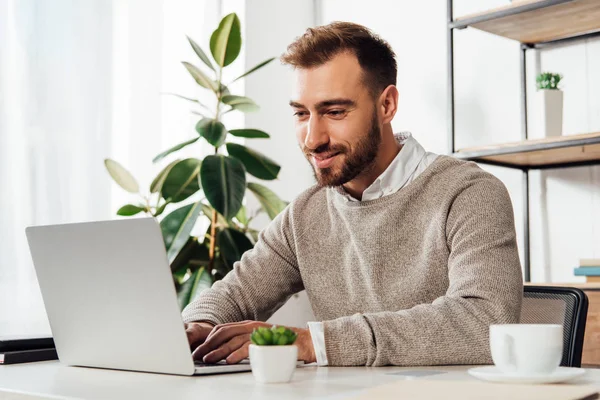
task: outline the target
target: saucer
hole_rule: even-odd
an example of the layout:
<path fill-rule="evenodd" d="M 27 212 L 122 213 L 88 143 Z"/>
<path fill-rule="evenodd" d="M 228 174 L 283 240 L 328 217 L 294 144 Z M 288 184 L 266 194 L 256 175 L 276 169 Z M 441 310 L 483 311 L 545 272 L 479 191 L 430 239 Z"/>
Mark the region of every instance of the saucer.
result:
<path fill-rule="evenodd" d="M 467 371 L 470 375 L 483 380 L 493 382 L 532 384 L 554 383 L 565 382 L 585 374 L 587 370 L 579 368 L 560 367 L 550 374 L 536 375 L 528 375 L 506 374 L 502 372 L 495 366 L 482 367 L 472 368 Z"/>

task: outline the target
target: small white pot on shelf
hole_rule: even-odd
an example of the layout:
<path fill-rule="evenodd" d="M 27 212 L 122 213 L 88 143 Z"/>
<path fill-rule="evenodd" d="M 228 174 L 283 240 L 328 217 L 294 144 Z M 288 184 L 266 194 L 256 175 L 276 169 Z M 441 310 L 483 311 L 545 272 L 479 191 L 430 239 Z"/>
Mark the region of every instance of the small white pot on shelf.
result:
<path fill-rule="evenodd" d="M 249 350 L 250 363 L 255 380 L 261 383 L 284 383 L 290 381 L 297 365 L 298 349 L 296 345 L 283 345 L 261 346 L 250 343 Z"/>
<path fill-rule="evenodd" d="M 562 136 L 563 116 L 563 91 L 558 89 L 541 89 L 536 92 L 536 100 L 538 111 L 538 119 L 539 128 L 537 134 L 529 137 L 531 139 L 538 139 L 550 137 Z"/>

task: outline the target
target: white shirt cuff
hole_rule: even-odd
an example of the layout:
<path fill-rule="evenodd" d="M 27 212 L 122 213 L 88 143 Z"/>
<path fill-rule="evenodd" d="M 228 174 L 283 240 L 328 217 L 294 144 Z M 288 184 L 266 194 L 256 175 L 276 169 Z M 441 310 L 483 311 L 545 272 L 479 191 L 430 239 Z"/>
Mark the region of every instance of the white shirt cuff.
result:
<path fill-rule="evenodd" d="M 324 327 L 322 322 L 308 322 L 308 326 L 311 335 L 317 361 L 317 366 L 327 366 L 328 364 L 327 355 L 325 346 L 324 331 Z"/>

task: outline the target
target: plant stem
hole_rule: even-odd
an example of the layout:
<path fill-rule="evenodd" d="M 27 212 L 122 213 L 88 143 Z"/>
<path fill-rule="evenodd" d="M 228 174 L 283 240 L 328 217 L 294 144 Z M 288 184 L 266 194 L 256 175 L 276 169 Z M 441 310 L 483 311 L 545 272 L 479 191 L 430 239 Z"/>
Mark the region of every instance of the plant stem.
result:
<path fill-rule="evenodd" d="M 152 208 L 150 204 L 149 197 L 144 196 L 143 198 L 144 198 L 146 204 L 146 208 L 145 212 L 150 214 L 151 216 L 152 214 Z"/>
<path fill-rule="evenodd" d="M 209 250 L 209 274 L 212 274 L 213 269 L 214 265 L 214 257 L 216 241 L 216 233 L 217 215 L 217 211 L 213 210 L 211 225 L 210 241 Z M 217 97 L 217 103 L 216 107 L 215 120 L 219 121 L 220 114 L 219 116 L 221 98 L 222 94 L 221 92 L 222 68 L 219 68 L 217 86 L 218 84 Z M 218 147 L 215 147 L 215 155 L 218 154 Z"/>
<path fill-rule="evenodd" d="M 214 256 L 216 240 L 215 241 L 216 231 L 217 215 L 217 211 L 213 210 L 211 226 L 210 240 L 209 251 L 209 273 L 212 273 L 213 268 L 214 264 Z"/>

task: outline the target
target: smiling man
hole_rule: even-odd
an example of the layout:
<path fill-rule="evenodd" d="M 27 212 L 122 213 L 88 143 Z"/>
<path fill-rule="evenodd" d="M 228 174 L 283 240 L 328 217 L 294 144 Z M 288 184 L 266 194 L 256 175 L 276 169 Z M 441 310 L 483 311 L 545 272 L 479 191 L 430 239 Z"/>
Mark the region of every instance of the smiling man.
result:
<path fill-rule="evenodd" d="M 333 366 L 474 364 L 491 362 L 487 335 L 490 324 L 518 322 L 522 297 L 522 278 L 516 242 L 512 206 L 504 184 L 475 164 L 426 152 L 409 133 L 393 134 L 391 123 L 398 108 L 397 71 L 394 53 L 386 42 L 361 25 L 339 22 L 309 30 L 289 46 L 281 60 L 295 69 L 296 89 L 290 104 L 295 118 L 297 141 L 313 168 L 317 184 L 300 195 L 261 233 L 258 243 L 235 264 L 233 271 L 194 301 L 182 312 L 195 360 L 238 362 L 247 357 L 250 333 L 272 315 L 293 294 L 305 288 L 317 320 L 298 330 L 299 360 Z"/>

